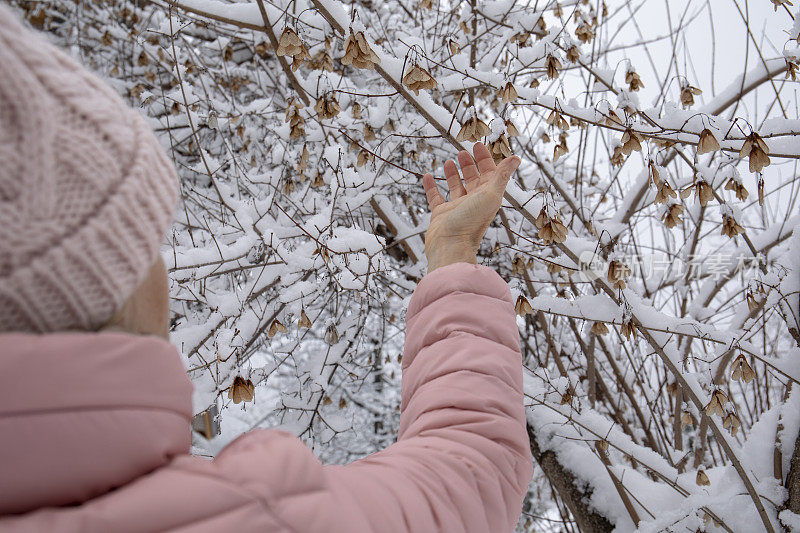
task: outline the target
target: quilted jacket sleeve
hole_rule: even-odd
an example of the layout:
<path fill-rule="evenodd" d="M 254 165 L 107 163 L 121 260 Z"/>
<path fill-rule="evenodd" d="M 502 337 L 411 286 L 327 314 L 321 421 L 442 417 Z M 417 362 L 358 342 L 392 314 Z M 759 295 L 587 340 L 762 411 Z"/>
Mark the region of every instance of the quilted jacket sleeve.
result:
<path fill-rule="evenodd" d="M 401 419 L 399 441 L 385 450 L 349 465 L 325 467 L 326 484 L 344 513 L 357 513 L 367 531 L 512 532 L 521 512 L 521 503 L 533 472 L 523 406 L 521 354 L 513 304 L 508 285 L 491 268 L 459 262 L 436 270 L 421 279 L 407 310 L 407 328 L 403 364 Z"/>

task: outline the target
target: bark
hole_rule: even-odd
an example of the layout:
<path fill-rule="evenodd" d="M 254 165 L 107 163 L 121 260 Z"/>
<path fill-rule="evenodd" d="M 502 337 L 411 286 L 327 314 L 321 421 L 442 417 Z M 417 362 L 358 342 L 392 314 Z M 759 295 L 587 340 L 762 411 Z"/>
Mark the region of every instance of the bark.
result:
<path fill-rule="evenodd" d="M 529 423 L 527 427 L 532 455 L 542 469 L 559 496 L 569 509 L 580 531 L 584 533 L 600 533 L 611 532 L 615 526 L 606 518 L 590 509 L 587 502 L 591 493 L 585 491 L 580 488 L 574 476 L 559 463 L 555 453 L 549 450 L 543 452 L 539 445 L 535 432 Z"/>
<path fill-rule="evenodd" d="M 785 486 L 788 491 L 788 499 L 783 503 L 781 510 L 787 509 L 796 514 L 800 514 L 800 434 L 798 434 L 790 462 L 790 468 L 785 482 Z"/>

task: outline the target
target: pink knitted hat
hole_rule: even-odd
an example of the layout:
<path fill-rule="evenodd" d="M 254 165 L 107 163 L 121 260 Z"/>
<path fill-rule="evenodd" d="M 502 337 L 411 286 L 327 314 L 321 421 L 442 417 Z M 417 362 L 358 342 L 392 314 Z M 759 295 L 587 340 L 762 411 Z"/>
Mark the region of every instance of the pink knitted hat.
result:
<path fill-rule="evenodd" d="M 159 254 L 159 246 L 171 222 L 178 191 L 176 172 L 142 117 L 128 107 L 112 89 L 51 44 L 44 37 L 22 27 L 11 12 L 0 5 L 0 331 L 38 331 L 95 330 L 107 321 L 142 281 Z"/>

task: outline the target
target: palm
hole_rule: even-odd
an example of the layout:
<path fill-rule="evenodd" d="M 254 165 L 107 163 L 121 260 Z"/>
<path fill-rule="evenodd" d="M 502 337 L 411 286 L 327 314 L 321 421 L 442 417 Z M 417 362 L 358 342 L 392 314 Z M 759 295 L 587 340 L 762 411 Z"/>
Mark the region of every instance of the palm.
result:
<path fill-rule="evenodd" d="M 454 161 L 447 161 L 444 166 L 445 177 L 450 191 L 450 201 L 445 201 L 438 189 L 431 174 L 426 174 L 423 178 L 423 183 L 431 210 L 430 224 L 426 237 L 426 249 L 436 244 L 455 241 L 473 246 L 476 250 L 486 230 L 500 207 L 503 193 L 510 176 L 519 164 L 519 158 L 506 158 L 499 165 L 495 164 L 487 148 L 481 142 L 474 145 L 474 160 L 466 150 L 459 153 L 458 158 L 461 169 L 461 175 Z"/>

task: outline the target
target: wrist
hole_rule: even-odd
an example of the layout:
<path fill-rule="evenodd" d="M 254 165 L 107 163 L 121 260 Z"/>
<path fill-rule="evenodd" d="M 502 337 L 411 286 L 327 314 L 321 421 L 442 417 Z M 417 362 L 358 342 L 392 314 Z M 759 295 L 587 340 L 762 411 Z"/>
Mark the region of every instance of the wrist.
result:
<path fill-rule="evenodd" d="M 443 245 L 434 245 L 426 247 L 426 254 L 428 261 L 428 274 L 436 269 L 453 263 L 464 262 L 473 264 L 477 264 L 477 251 L 471 246 L 467 244 L 456 243 L 451 245 L 441 244 Z"/>

